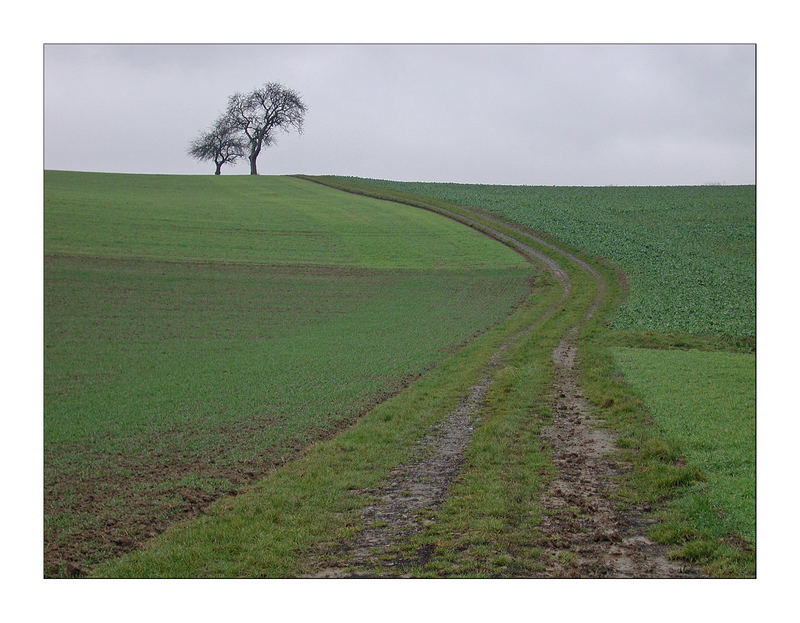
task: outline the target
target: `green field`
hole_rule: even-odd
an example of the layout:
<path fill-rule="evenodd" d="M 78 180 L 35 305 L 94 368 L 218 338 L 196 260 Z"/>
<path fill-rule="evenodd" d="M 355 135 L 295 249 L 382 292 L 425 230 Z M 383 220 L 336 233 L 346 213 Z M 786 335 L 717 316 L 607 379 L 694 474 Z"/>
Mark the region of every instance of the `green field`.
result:
<path fill-rule="evenodd" d="M 743 553 L 736 546 L 743 538 L 749 545 L 745 550 L 749 572 L 754 573 L 752 549 L 755 543 L 755 360 L 754 355 L 720 352 L 677 351 L 619 348 L 613 351 L 627 382 L 640 393 L 667 443 L 680 445 L 688 462 L 702 470 L 703 480 L 692 484 L 670 503 L 665 514 L 666 522 L 658 528 L 657 534 L 663 541 L 681 544 L 683 556 L 705 563 L 709 553 L 720 543 L 729 545 L 724 554 L 734 560 L 719 560 L 715 563 L 721 573 L 730 573 Z"/>
<path fill-rule="evenodd" d="M 520 267 L 523 259 L 502 246 L 436 215 L 386 202 L 340 193 L 290 177 L 229 177 L 105 174 L 46 171 L 45 176 L 45 214 L 44 231 L 45 253 L 145 259 L 162 259 L 290 265 L 327 265 L 374 268 L 447 269 Z"/>
<path fill-rule="evenodd" d="M 49 172 L 45 173 L 45 357 L 45 573 L 51 576 L 83 569 L 137 545 L 175 521 L 193 515 L 213 500 L 288 460 L 313 441 L 333 434 L 373 405 L 445 359 L 480 332 L 497 323 L 528 295 L 536 272 L 519 254 L 471 230 L 423 210 L 345 194 L 292 178 L 152 176 Z"/>
<path fill-rule="evenodd" d="M 422 434 L 457 406 L 502 342 L 511 345 L 496 369 L 456 483 L 426 528 L 389 552 L 408 562 L 401 572 L 424 577 L 532 577 L 546 568 L 537 527 L 543 516 L 539 499 L 554 471 L 540 431 L 550 418 L 553 348 L 569 328 L 580 324 L 580 385 L 598 418 L 616 432 L 619 458 L 632 468 L 619 476 L 615 504 L 650 509 L 658 520 L 649 534 L 711 576 L 752 577 L 755 571 L 754 187 L 574 188 L 422 184 L 330 177 L 319 180 L 374 198 L 344 193 L 304 179 L 285 177 L 124 175 L 47 171 L 45 175 L 44 239 L 45 365 L 45 574 L 127 577 L 298 577 L 335 563 L 336 547 L 358 532 L 371 491 L 412 455 Z M 515 239 L 563 264 L 569 288 L 480 230 L 502 240 Z M 486 218 L 498 216 L 541 232 L 555 247 Z M 585 313 L 595 301 L 599 310 L 590 321 Z"/>
<path fill-rule="evenodd" d="M 544 232 L 573 247 L 610 260 L 622 269 L 629 279 L 631 290 L 627 299 L 611 322 L 613 328 L 626 331 L 704 335 L 726 335 L 738 338 L 755 337 L 755 186 L 645 187 L 564 187 L 514 186 L 395 182 L 383 180 L 358 180 L 363 183 L 437 198 L 494 212 L 522 225 Z"/>

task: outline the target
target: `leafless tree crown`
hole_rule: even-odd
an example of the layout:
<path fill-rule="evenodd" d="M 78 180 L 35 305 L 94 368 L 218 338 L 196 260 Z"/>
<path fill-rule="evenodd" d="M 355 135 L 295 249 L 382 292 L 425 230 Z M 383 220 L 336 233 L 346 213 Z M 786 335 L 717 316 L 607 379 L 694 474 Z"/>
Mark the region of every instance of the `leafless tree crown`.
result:
<path fill-rule="evenodd" d="M 277 83 L 271 82 L 246 94 L 236 93 L 230 97 L 226 114 L 231 123 L 246 136 L 249 150 L 248 156 L 251 166 L 251 174 L 257 174 L 256 161 L 262 147 L 272 145 L 275 140 L 275 132 L 280 129 L 286 132 L 295 129 L 302 134 L 304 120 L 307 109 L 298 93 Z"/>
<path fill-rule="evenodd" d="M 307 108 L 298 93 L 277 83 L 271 82 L 247 94 L 237 93 L 230 96 L 225 114 L 217 121 L 213 128 L 193 141 L 189 150 L 190 155 L 202 160 L 214 160 L 219 175 L 221 166 L 246 155 L 250 162 L 251 174 L 257 175 L 256 161 L 263 147 L 271 145 L 275 142 L 275 134 L 279 129 L 288 132 L 293 129 L 301 133 Z"/>
<path fill-rule="evenodd" d="M 189 155 L 199 160 L 213 160 L 216 166 L 215 174 L 219 175 L 223 164 L 232 164 L 239 158 L 244 156 L 246 144 L 235 127 L 226 116 L 221 116 L 210 129 L 204 132 L 191 142 L 188 151 Z"/>

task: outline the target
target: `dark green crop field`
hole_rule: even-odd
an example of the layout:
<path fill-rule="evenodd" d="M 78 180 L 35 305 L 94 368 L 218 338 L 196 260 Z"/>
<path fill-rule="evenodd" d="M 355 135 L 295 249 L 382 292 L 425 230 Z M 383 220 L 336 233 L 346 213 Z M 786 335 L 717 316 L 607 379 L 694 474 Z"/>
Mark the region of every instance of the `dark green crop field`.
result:
<path fill-rule="evenodd" d="M 383 180 L 358 180 L 377 186 L 415 193 L 488 210 L 551 235 L 566 244 L 612 261 L 624 271 L 630 282 L 630 294 L 610 325 L 615 329 L 644 332 L 754 337 L 755 330 L 755 186 L 645 187 L 544 187 L 395 182 Z"/>
<path fill-rule="evenodd" d="M 474 336 L 502 320 L 530 291 L 536 272 L 520 255 L 472 230 L 420 209 L 353 196 L 292 178 L 154 176 L 49 172 L 45 173 L 44 376 L 45 574 L 82 573 L 98 562 L 133 548 L 174 521 L 193 516 L 216 498 L 284 463 L 313 441 L 333 434 L 370 407 L 435 365 Z"/>

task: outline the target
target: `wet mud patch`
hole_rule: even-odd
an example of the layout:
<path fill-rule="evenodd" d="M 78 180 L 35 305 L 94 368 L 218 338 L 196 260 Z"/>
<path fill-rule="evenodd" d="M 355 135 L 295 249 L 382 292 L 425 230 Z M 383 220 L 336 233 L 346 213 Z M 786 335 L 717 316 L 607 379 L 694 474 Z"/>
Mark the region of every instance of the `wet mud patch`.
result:
<path fill-rule="evenodd" d="M 667 557 L 665 548 L 649 539 L 645 534 L 654 521 L 644 514 L 643 509 L 619 510 L 612 494 L 617 486 L 615 479 L 629 468 L 614 458 L 615 436 L 591 417 L 590 407 L 577 382 L 577 332 L 574 328 L 563 338 L 553 354 L 555 373 L 552 407 L 553 423 L 543 430 L 543 437 L 552 449 L 552 460 L 557 472 L 542 500 L 544 519 L 539 528 L 545 568 L 541 577 L 592 578 L 679 578 L 700 577 L 696 569 Z"/>

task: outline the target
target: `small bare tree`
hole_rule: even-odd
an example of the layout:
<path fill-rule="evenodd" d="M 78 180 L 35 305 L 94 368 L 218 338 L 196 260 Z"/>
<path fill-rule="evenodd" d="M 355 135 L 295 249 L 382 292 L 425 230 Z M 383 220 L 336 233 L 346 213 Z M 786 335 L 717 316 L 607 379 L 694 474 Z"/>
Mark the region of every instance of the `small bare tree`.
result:
<path fill-rule="evenodd" d="M 226 116 L 230 123 L 246 136 L 251 175 L 257 175 L 256 162 L 262 148 L 273 143 L 275 132 L 280 129 L 286 132 L 293 128 L 302 133 L 304 119 L 307 108 L 297 93 L 277 83 L 268 83 L 248 94 L 236 93 L 229 98 Z"/>
<path fill-rule="evenodd" d="M 203 133 L 190 144 L 188 151 L 189 155 L 201 161 L 213 160 L 216 166 L 215 175 L 220 175 L 223 164 L 234 164 L 238 158 L 245 156 L 245 142 L 235 127 L 226 116 L 221 116 L 209 130 Z"/>

